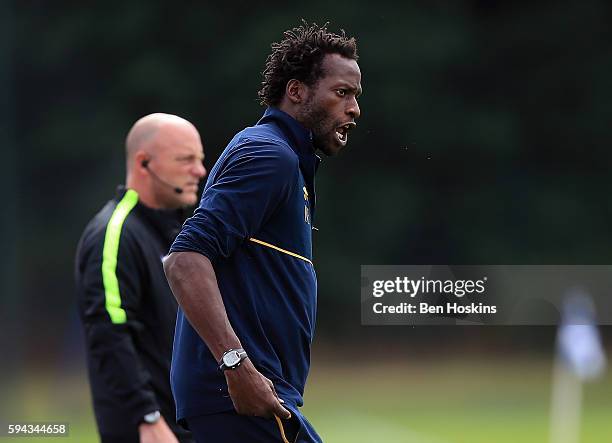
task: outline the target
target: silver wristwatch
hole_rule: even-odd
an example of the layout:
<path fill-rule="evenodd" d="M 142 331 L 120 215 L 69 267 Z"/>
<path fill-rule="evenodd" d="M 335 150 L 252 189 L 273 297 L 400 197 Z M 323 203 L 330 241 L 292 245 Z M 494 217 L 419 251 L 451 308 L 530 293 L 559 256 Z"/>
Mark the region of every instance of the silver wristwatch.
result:
<path fill-rule="evenodd" d="M 241 363 L 248 357 L 246 352 L 241 348 L 236 349 L 231 349 L 225 352 L 222 357 L 219 363 L 219 367 L 222 372 L 228 369 L 233 370 L 240 366 Z"/>
<path fill-rule="evenodd" d="M 156 410 L 147 414 L 145 414 L 143 418 L 143 422 L 149 424 L 153 424 L 157 423 L 160 419 L 161 415 L 160 411 Z"/>

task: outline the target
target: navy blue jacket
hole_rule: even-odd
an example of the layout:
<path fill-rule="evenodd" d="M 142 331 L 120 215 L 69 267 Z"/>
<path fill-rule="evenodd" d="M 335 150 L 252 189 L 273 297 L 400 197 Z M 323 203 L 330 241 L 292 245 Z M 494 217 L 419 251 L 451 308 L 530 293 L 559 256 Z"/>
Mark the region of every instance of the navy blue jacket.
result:
<path fill-rule="evenodd" d="M 310 347 L 314 333 L 316 305 L 316 277 L 312 261 L 312 223 L 315 199 L 314 176 L 320 159 L 314 154 L 311 133 L 289 115 L 275 108 L 268 108 L 256 125 L 243 130 L 232 139 L 211 171 L 199 206 L 192 217 L 186 221 L 170 252 L 193 251 L 203 254 L 211 260 L 230 322 L 255 367 L 273 382 L 280 397 L 290 405 L 301 406 L 310 360 Z M 220 371 L 212 354 L 179 308 L 175 335 L 171 375 L 171 383 L 176 402 L 178 419 L 233 409 L 224 375 Z"/>

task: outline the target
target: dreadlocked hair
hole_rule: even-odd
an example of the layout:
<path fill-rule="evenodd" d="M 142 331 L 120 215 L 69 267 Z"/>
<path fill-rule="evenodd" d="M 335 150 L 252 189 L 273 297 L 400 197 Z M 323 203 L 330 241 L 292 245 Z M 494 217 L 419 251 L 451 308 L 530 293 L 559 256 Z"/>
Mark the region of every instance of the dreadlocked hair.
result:
<path fill-rule="evenodd" d="M 284 32 L 284 37 L 282 41 L 271 44 L 272 52 L 268 57 L 262 75 L 262 86 L 258 93 L 261 105 L 277 106 L 284 96 L 287 83 L 292 79 L 298 80 L 312 87 L 324 74 L 322 64 L 325 55 L 336 53 L 344 57 L 354 60 L 358 59 L 356 43 L 354 37 L 348 38 L 342 29 L 339 34 L 328 32 L 327 27 L 329 22 L 320 27 L 316 23 L 310 24 L 302 18 L 302 25 Z"/>

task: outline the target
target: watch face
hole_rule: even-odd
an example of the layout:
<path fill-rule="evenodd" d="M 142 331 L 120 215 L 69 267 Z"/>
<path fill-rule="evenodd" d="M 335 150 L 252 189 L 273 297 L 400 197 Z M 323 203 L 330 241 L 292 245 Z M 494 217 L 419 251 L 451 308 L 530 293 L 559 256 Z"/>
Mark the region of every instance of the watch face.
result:
<path fill-rule="evenodd" d="M 159 411 L 156 411 L 149 413 L 144 416 L 144 422 L 146 423 L 153 424 L 157 422 L 160 419 L 161 415 Z"/>
<path fill-rule="evenodd" d="M 231 367 L 234 366 L 240 362 L 240 358 L 237 351 L 231 351 L 223 357 L 223 362 L 227 367 Z"/>

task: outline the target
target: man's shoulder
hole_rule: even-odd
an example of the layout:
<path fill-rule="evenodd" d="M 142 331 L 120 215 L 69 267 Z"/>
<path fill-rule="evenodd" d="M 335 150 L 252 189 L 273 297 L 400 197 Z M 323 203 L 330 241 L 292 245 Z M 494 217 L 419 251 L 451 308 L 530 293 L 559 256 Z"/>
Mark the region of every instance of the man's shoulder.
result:
<path fill-rule="evenodd" d="M 80 240 L 81 248 L 86 247 L 103 247 L 106 237 L 113 233 L 121 238 L 122 242 L 119 242 L 119 246 L 123 245 L 127 245 L 127 238 L 135 239 L 137 233 L 142 227 L 142 221 L 138 216 L 137 212 L 131 209 L 127 210 L 119 211 L 120 200 L 116 199 L 111 199 L 90 219 L 83 232 Z"/>
<path fill-rule="evenodd" d="M 269 123 L 265 124 L 260 124 L 248 127 L 237 133 L 234 139 L 235 142 L 240 143 L 247 141 L 259 142 L 265 144 L 276 144 L 289 147 L 289 142 L 283 132 L 276 125 Z"/>
<path fill-rule="evenodd" d="M 116 207 L 117 203 L 113 198 L 105 203 L 103 207 L 91 218 L 84 229 L 82 237 L 84 238 L 103 235 L 107 225 Z"/>
<path fill-rule="evenodd" d="M 256 159 L 259 158 L 274 162 L 286 167 L 298 166 L 299 162 L 298 156 L 291 147 L 288 141 L 280 131 L 272 125 L 258 125 L 256 126 L 248 127 L 236 134 L 228 146 L 226 153 L 228 157 Z"/>

